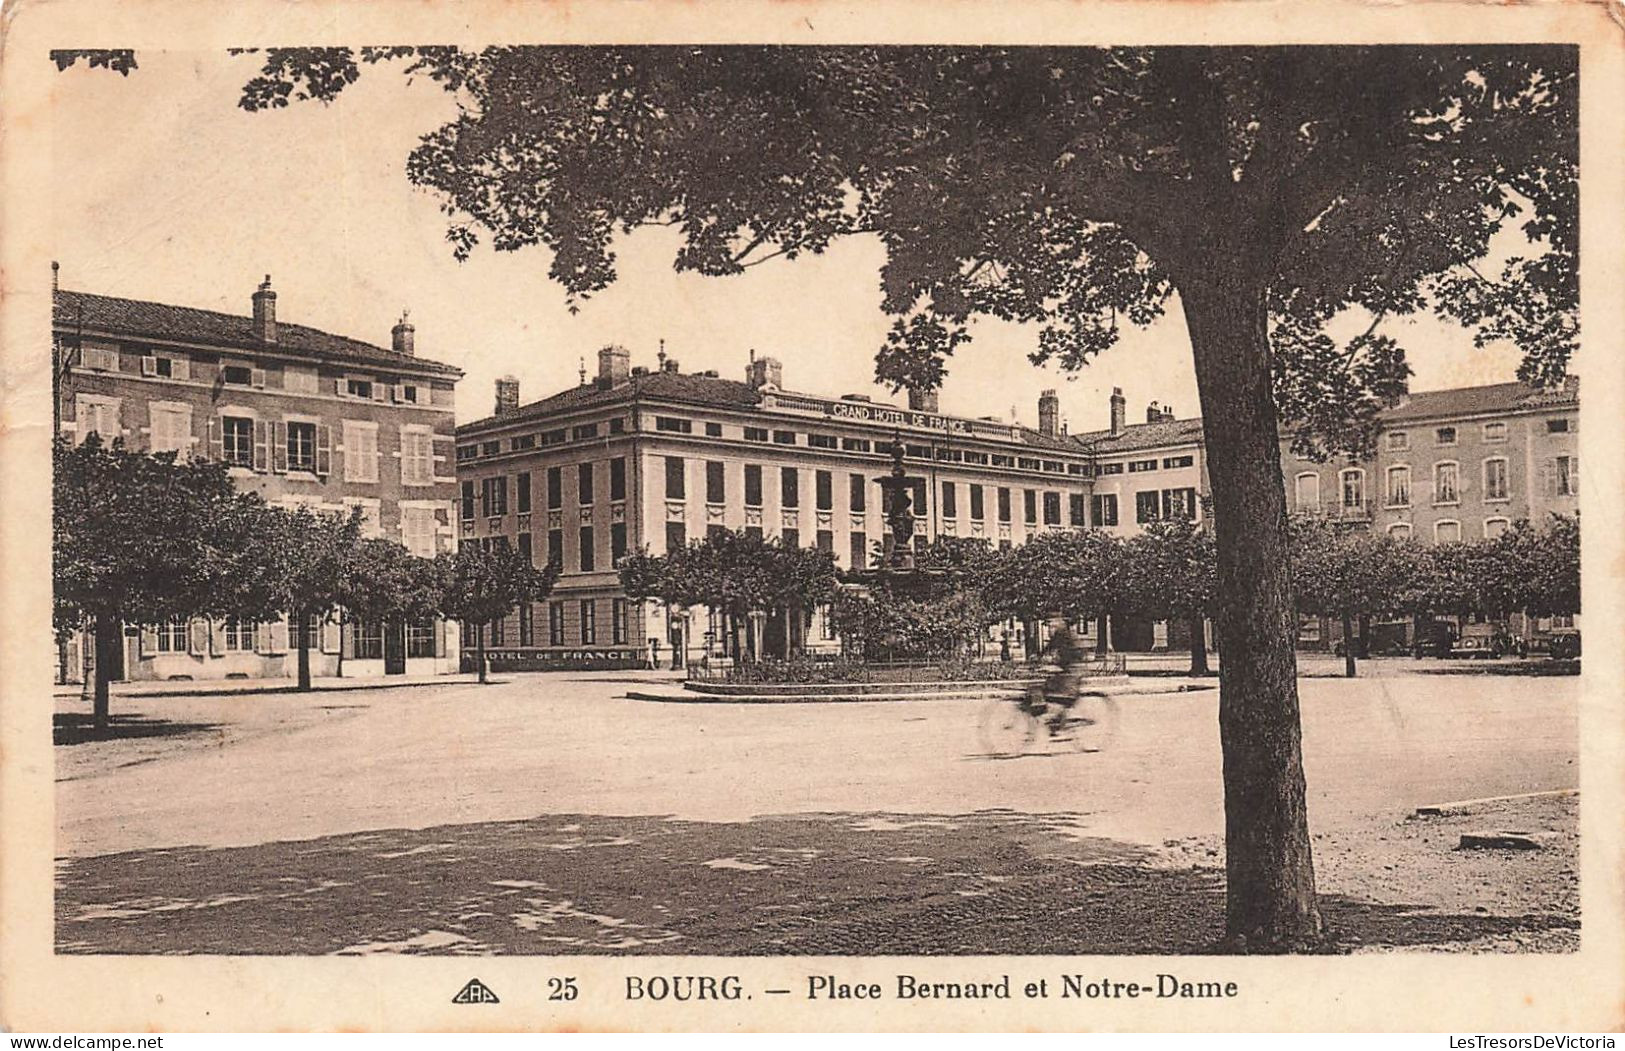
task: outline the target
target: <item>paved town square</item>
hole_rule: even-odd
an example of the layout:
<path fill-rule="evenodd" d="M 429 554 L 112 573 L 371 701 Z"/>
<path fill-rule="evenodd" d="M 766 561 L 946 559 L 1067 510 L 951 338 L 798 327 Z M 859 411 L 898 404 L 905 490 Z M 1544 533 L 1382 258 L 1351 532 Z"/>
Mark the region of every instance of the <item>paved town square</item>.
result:
<path fill-rule="evenodd" d="M 664 681 L 650 672 L 512 675 L 499 682 L 295 693 L 116 697 L 114 735 L 58 747 L 58 949 L 76 953 L 771 953 L 1202 952 L 1223 929 L 1223 822 L 1215 679 L 1137 678 L 1120 703 L 1120 727 L 1107 749 L 1089 754 L 1045 747 L 1018 758 L 987 755 L 975 727 L 989 701 L 939 700 L 893 703 L 667 704 L 624 699 L 627 690 Z M 1407 659 L 1369 662 L 1353 681 L 1306 660 L 1302 689 L 1305 753 L 1320 891 L 1336 948 L 1560 950 L 1577 946 L 1576 810 L 1577 758 L 1578 678 L 1483 673 Z M 1518 826 L 1545 837 L 1547 850 L 1456 851 L 1460 833 Z M 1421 804 L 1546 792 L 1551 795 L 1460 815 L 1413 819 Z M 71 741 L 78 699 L 58 698 L 59 740 Z"/>

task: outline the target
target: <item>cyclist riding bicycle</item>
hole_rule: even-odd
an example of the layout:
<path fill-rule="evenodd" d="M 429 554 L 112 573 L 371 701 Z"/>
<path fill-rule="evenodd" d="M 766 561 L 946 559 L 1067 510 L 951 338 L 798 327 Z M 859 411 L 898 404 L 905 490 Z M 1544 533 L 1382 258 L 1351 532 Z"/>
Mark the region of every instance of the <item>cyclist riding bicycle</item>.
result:
<path fill-rule="evenodd" d="M 1051 629 L 1050 640 L 1041 653 L 1051 657 L 1056 669 L 1047 676 L 1041 688 L 1040 697 L 1045 708 L 1050 713 L 1046 723 L 1052 736 L 1064 727 L 1071 711 L 1078 702 L 1081 675 L 1080 666 L 1085 656 L 1083 645 L 1065 619 L 1057 616 L 1050 620 Z"/>

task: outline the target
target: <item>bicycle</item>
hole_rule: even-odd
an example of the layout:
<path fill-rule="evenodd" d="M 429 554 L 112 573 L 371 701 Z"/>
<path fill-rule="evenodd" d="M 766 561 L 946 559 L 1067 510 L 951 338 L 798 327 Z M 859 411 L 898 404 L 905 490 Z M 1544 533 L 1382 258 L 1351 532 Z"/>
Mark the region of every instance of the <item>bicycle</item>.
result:
<path fill-rule="evenodd" d="M 988 706 L 980 719 L 979 736 L 986 753 L 991 756 L 1012 757 L 1029 753 L 1042 733 L 1048 746 L 1059 743 L 1076 752 L 1098 752 L 1107 747 L 1118 730 L 1118 708 L 1111 695 L 1097 690 L 1080 690 L 1073 705 L 1064 709 L 1046 699 L 1041 687 L 1035 687 L 1024 694 L 1000 698 Z"/>

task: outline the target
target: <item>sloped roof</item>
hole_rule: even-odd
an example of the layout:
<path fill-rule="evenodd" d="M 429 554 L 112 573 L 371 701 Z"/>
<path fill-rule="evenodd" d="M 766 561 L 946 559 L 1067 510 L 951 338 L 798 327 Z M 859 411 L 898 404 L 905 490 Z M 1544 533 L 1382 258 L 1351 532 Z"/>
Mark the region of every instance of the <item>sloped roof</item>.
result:
<path fill-rule="evenodd" d="M 1098 455 L 1108 455 L 1164 447 L 1190 444 L 1202 441 L 1202 421 L 1199 417 L 1180 420 L 1166 420 L 1153 423 L 1128 424 L 1121 434 L 1115 436 L 1108 430 L 1075 433 L 1071 437 L 1074 442 L 1089 447 Z"/>
<path fill-rule="evenodd" d="M 86 330 L 199 344 L 212 347 L 313 358 L 325 362 L 364 364 L 397 369 L 426 371 L 459 378 L 463 371 L 453 366 L 292 323 L 277 321 L 277 343 L 265 344 L 255 336 L 252 317 L 187 307 L 59 289 L 54 295 L 53 320 L 58 327 L 70 329 L 82 323 Z"/>
<path fill-rule="evenodd" d="M 458 425 L 460 431 L 494 424 L 509 425 L 639 398 L 645 398 L 718 408 L 751 409 L 758 406 L 761 399 L 758 391 L 745 383 L 701 374 L 652 372 L 631 377 L 626 381 L 611 388 L 589 383 L 565 390 L 541 400 L 523 405 L 515 411 L 501 416 L 490 416 Z"/>
<path fill-rule="evenodd" d="M 1381 414 L 1384 424 L 1439 417 L 1461 416 L 1535 409 L 1578 404 L 1578 379 L 1577 375 L 1559 388 L 1546 389 L 1519 382 L 1506 383 L 1418 392 L 1410 395 L 1404 403 Z"/>

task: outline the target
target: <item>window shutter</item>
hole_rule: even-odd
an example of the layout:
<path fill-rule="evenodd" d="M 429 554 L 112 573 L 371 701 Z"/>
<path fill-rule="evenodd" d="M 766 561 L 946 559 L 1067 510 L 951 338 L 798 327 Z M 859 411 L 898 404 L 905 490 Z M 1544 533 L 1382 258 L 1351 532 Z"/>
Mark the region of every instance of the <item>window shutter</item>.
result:
<path fill-rule="evenodd" d="M 1570 492 L 1575 495 L 1578 495 L 1579 489 L 1579 477 L 1580 471 L 1578 454 L 1571 456 L 1570 463 Z"/>
<path fill-rule="evenodd" d="M 271 441 L 270 453 L 271 457 L 271 470 L 277 473 L 286 473 L 288 469 L 288 451 L 286 422 L 280 421 L 272 421 L 270 425 Z"/>
<path fill-rule="evenodd" d="M 262 368 L 253 368 L 251 371 L 251 386 L 258 388 L 264 388 L 266 385 L 266 371 Z"/>
<path fill-rule="evenodd" d="M 154 356 L 143 356 L 141 359 L 141 374 L 144 376 L 157 376 L 157 358 Z"/>
<path fill-rule="evenodd" d="M 194 656 L 206 656 L 209 649 L 209 625 L 206 619 L 200 618 L 192 618 L 188 624 L 188 652 Z"/>
<path fill-rule="evenodd" d="M 398 403 L 407 403 L 409 400 L 407 396 L 407 384 L 399 383 L 394 386 L 394 400 Z"/>
<path fill-rule="evenodd" d="M 330 618 L 324 617 L 320 624 L 319 647 L 322 653 L 334 654 L 339 652 L 341 628 L 338 622 Z"/>
<path fill-rule="evenodd" d="M 171 361 L 171 379 L 178 380 L 190 380 L 189 367 L 189 359 L 183 358 L 173 358 Z"/>
<path fill-rule="evenodd" d="M 142 625 L 139 630 L 138 657 L 145 658 L 157 652 L 158 646 L 157 632 L 156 627 L 149 625 Z"/>
<path fill-rule="evenodd" d="M 347 391 L 347 380 L 343 377 L 339 377 L 334 380 L 335 393 L 340 396 L 346 395 Z"/>
<path fill-rule="evenodd" d="M 218 657 L 224 655 L 224 625 L 211 619 L 205 622 L 207 626 L 209 642 L 209 649 L 211 656 Z"/>
<path fill-rule="evenodd" d="M 386 385 L 378 381 L 374 380 L 371 387 L 372 399 L 381 402 L 387 400 Z"/>
<path fill-rule="evenodd" d="M 219 415 L 210 415 L 207 420 L 207 430 L 208 452 L 209 459 L 215 462 L 224 461 L 222 424 Z"/>
<path fill-rule="evenodd" d="M 332 449 L 332 430 L 330 426 L 325 424 L 319 424 L 317 428 L 316 472 L 318 476 L 326 477 L 331 471 Z M 376 450 L 374 450 L 373 475 L 376 478 Z"/>
<path fill-rule="evenodd" d="M 1548 497 L 1556 495 L 1557 478 L 1555 468 L 1555 464 L 1552 460 L 1548 459 L 1542 462 L 1540 466 L 1541 485 L 1544 493 Z"/>
<path fill-rule="evenodd" d="M 443 658 L 447 656 L 447 635 L 453 628 L 453 622 L 445 620 L 436 620 L 433 627 L 434 649 L 435 658 Z"/>
<path fill-rule="evenodd" d="M 341 622 L 339 626 L 340 632 L 340 648 L 341 656 L 345 659 L 353 659 L 355 655 L 354 650 L 354 627 Z"/>
<path fill-rule="evenodd" d="M 260 640 L 266 653 L 273 655 L 286 654 L 289 650 L 289 622 L 285 618 L 263 624 L 260 633 Z"/>

